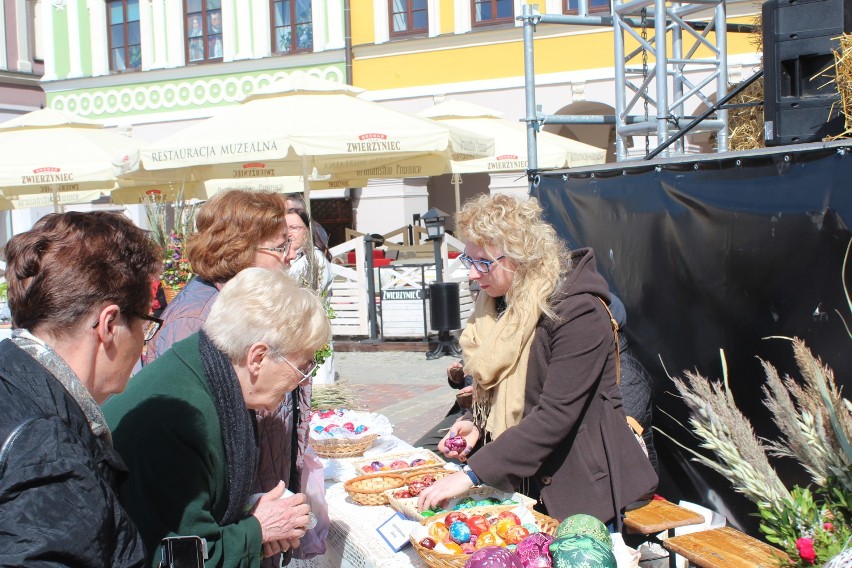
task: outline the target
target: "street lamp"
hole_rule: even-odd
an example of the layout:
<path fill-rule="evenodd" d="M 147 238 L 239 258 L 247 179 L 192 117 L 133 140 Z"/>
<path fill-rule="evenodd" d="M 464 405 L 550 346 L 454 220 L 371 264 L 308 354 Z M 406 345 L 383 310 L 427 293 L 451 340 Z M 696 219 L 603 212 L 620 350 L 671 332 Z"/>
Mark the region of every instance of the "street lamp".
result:
<path fill-rule="evenodd" d="M 445 224 L 448 214 L 438 209 L 433 207 L 420 216 L 420 220 L 424 223 L 427 234 L 427 239 L 433 241 L 434 245 L 434 253 L 436 268 L 436 282 L 443 282 L 442 267 L 441 245 L 445 231 Z"/>
<path fill-rule="evenodd" d="M 459 292 L 459 286 L 457 282 L 450 282 L 444 283 L 442 274 L 443 260 L 441 253 L 441 246 L 445 232 L 445 222 L 448 216 L 445 212 L 432 208 L 418 217 L 426 227 L 427 239 L 434 243 L 434 252 L 436 271 L 435 282 L 430 285 L 429 289 L 431 321 L 431 329 L 438 331 L 438 343 L 436 347 L 426 353 L 427 359 L 434 359 L 449 353 L 460 355 L 459 348 L 449 332 L 461 327 L 460 319 Z"/>

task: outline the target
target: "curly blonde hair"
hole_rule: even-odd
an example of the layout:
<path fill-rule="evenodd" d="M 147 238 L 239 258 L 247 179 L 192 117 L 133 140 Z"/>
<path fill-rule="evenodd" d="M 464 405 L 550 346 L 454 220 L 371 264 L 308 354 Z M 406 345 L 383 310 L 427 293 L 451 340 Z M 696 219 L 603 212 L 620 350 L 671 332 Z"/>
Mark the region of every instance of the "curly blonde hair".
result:
<path fill-rule="evenodd" d="M 484 248 L 501 250 L 516 266 L 512 284 L 505 297 L 507 307 L 505 317 L 515 319 L 517 314 L 532 312 L 536 316 L 543 314 L 550 318 L 556 317 L 552 307 L 554 293 L 565 274 L 570 270 L 570 258 L 567 246 L 557 235 L 553 226 L 543 220 L 541 206 L 535 198 L 520 200 L 508 194 L 483 195 L 468 201 L 456 215 L 456 227 L 462 238 Z"/>

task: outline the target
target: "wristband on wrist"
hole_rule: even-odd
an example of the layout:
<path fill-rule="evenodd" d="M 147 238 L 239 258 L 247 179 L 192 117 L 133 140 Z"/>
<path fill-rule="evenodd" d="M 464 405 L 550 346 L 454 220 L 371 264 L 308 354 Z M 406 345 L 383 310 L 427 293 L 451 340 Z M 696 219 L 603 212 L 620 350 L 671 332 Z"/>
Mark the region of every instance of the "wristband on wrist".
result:
<path fill-rule="evenodd" d="M 464 465 L 461 470 L 466 474 L 475 487 L 481 485 L 480 479 L 476 476 L 475 472 L 471 469 L 469 465 Z"/>

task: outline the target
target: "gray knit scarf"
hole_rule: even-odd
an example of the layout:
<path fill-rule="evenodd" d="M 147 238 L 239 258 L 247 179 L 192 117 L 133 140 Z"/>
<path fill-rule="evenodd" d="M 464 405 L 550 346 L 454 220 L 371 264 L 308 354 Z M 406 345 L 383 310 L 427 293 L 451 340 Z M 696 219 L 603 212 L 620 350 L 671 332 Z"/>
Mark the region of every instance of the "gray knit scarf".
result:
<path fill-rule="evenodd" d="M 205 376 L 211 388 L 221 428 L 228 472 L 229 489 L 227 510 L 222 518 L 216 521 L 221 525 L 233 524 L 244 516 L 244 506 L 250 495 L 257 464 L 257 443 L 254 413 L 246 408 L 242 392 L 232 364 L 228 357 L 217 348 L 203 331 L 199 331 L 199 352 Z"/>
<path fill-rule="evenodd" d="M 91 430 L 95 436 L 103 439 L 108 445 L 112 445 L 111 433 L 107 425 L 100 407 L 73 370 L 58 353 L 46 343 L 24 328 L 17 328 L 12 331 L 12 342 L 32 357 L 55 377 L 81 408 L 89 424 Z"/>

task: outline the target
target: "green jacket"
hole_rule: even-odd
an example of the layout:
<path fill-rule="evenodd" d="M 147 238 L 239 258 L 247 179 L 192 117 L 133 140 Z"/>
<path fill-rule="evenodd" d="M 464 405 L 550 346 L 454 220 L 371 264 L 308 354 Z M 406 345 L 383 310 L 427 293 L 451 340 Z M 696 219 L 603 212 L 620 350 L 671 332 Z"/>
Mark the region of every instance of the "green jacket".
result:
<path fill-rule="evenodd" d="M 228 475 L 219 419 L 199 355 L 198 335 L 194 334 L 174 346 L 131 379 L 125 392 L 110 398 L 102 408 L 112 432 L 115 448 L 124 458 L 131 475 L 120 491 L 121 502 L 139 529 L 153 567 L 157 567 L 160 560 L 159 542 L 166 536 L 194 535 L 206 538 L 209 552 L 208 568 L 258 567 L 262 558 L 261 528 L 256 518 L 248 515 L 236 523 L 221 527 L 215 519 L 222 517 L 228 506 Z"/>

